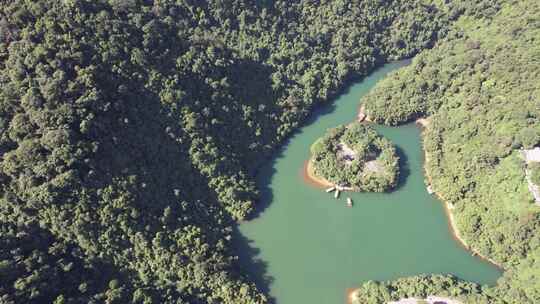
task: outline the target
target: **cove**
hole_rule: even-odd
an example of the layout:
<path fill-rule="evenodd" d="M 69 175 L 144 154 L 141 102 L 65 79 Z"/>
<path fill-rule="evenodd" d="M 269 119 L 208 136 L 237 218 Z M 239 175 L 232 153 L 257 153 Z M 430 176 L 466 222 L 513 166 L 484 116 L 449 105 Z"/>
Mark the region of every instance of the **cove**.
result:
<path fill-rule="evenodd" d="M 376 126 L 377 131 L 397 145 L 401 160 L 401 183 L 395 191 L 388 193 L 344 193 L 338 201 L 330 194 L 305 182 L 303 178 L 303 164 L 309 157 L 309 146 L 329 128 L 355 120 L 361 97 L 389 72 L 405 65 L 407 60 L 387 64 L 351 87 L 332 103 L 315 112 L 311 121 L 292 136 L 272 161 L 260 171 L 259 180 L 267 206 L 257 218 L 240 224 L 239 230 L 243 237 L 256 252 L 255 259 L 264 265 L 264 271 L 259 268 L 248 269 L 260 277 L 267 277 L 270 296 L 279 304 L 320 303 L 324 304 L 345 303 L 346 288 L 355 288 L 367 280 L 389 280 L 407 276 L 429 273 L 450 273 L 462 279 L 493 285 L 501 273 L 499 269 L 466 251 L 453 237 L 449 228 L 443 204 L 427 193 L 424 182 L 423 161 L 420 131 L 413 123 L 395 128 Z M 348 195 L 354 200 L 354 208 L 345 208 L 345 199 Z"/>

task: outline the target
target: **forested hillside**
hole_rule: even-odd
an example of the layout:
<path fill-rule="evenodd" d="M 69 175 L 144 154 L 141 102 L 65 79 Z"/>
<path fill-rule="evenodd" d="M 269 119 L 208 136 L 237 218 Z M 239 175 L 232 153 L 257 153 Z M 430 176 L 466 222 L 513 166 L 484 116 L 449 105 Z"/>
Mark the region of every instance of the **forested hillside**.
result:
<path fill-rule="evenodd" d="M 540 208 L 534 204 L 525 179 L 524 162 L 518 150 L 540 145 L 540 22 L 540 6 L 538 1 L 509 1 L 491 18 L 464 16 L 457 21 L 445 39 L 432 49 L 420 53 L 410 66 L 400 70 L 379 83 L 363 100 L 368 116 L 375 121 L 392 125 L 404 123 L 422 117 L 429 117 L 429 124 L 424 132 L 424 147 L 427 153 L 426 170 L 431 179 L 433 189 L 449 204 L 456 219 L 459 232 L 472 249 L 500 264 L 506 271 L 495 288 L 486 289 L 466 298 L 472 303 L 539 303 L 540 296 Z M 414 290 L 416 282 L 403 289 Z M 365 298 L 358 303 L 368 303 Z"/>
<path fill-rule="evenodd" d="M 420 54 L 411 66 L 386 81 L 366 101 L 371 116 L 378 121 L 394 124 L 432 114 L 425 145 L 432 158 L 428 168 L 436 191 L 452 202 L 463 235 L 475 249 L 503 264 L 508 270 L 498 286 L 486 291 L 473 284 L 461 282 L 457 288 L 478 291 L 480 302 L 525 303 L 538 299 L 538 211 L 531 206 L 516 150 L 539 143 L 538 82 L 538 4 L 531 0 L 506 5 L 500 13 L 498 1 L 297 1 L 176 1 L 106 0 L 90 1 L 0 0 L 0 303 L 267 303 L 266 295 L 237 267 L 237 253 L 233 248 L 235 220 L 246 219 L 257 209 L 258 193 L 254 178 L 258 166 L 304 121 L 314 107 L 334 97 L 347 83 L 366 74 L 385 61 L 412 56 L 438 42 L 434 50 Z M 435 277 L 435 288 L 453 289 L 455 278 Z M 409 288 L 416 278 L 398 282 Z"/>
<path fill-rule="evenodd" d="M 259 289 L 238 271 L 231 242 L 234 220 L 246 218 L 254 209 L 259 195 L 253 178 L 258 165 L 305 119 L 313 107 L 335 95 L 348 81 L 364 75 L 387 60 L 411 56 L 420 50 L 433 45 L 458 15 L 483 13 L 479 6 L 450 4 L 438 7 L 426 1 L 331 1 L 323 3 L 304 1 L 148 1 L 126 0 L 92 1 L 70 0 L 58 1 L 0 0 L 0 248 L 0 300 L 5 303 L 263 303 L 267 301 Z"/>

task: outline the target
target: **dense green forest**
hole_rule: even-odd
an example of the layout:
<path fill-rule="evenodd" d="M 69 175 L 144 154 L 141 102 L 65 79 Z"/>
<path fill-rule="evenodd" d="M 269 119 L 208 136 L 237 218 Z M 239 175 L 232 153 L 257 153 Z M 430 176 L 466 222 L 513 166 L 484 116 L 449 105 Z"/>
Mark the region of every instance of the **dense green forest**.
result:
<path fill-rule="evenodd" d="M 239 268 L 233 247 L 235 220 L 244 219 L 254 212 L 259 195 L 253 178 L 258 167 L 291 132 L 304 121 L 312 108 L 337 94 L 347 82 L 366 74 L 385 61 L 414 55 L 444 35 L 451 21 L 462 13 L 480 11 L 474 6 L 455 4 L 440 6 L 425 1 L 330 1 L 322 3 L 307 1 L 158 1 L 124 0 L 96 1 L 70 0 L 61 1 L 1 0 L 0 5 L 0 224 L 2 236 L 0 251 L 0 300 L 4 303 L 265 303 L 266 297 Z"/>
<path fill-rule="evenodd" d="M 483 288 L 478 284 L 461 281 L 453 276 L 447 275 L 433 275 L 425 276 L 418 276 L 398 279 L 394 281 L 386 282 L 379 282 L 371 281 L 362 285 L 360 290 L 356 291 L 354 295 L 355 299 L 353 303 L 372 304 L 386 303 L 390 301 L 413 297 L 419 299 L 425 298 L 431 295 L 445 296 L 454 299 L 464 300 L 465 298 L 480 294 Z"/>
<path fill-rule="evenodd" d="M 506 270 L 497 286 L 485 290 L 467 301 L 473 303 L 536 303 L 540 301 L 540 208 L 534 205 L 525 180 L 525 164 L 520 155 L 520 148 L 530 148 L 540 144 L 540 40 L 540 4 L 536 1 L 511 1 L 501 6 L 500 12 L 488 18 L 467 16 L 460 17 L 446 36 L 432 49 L 420 53 L 409 66 L 398 71 L 379 83 L 363 100 L 367 113 L 374 121 L 393 125 L 407 122 L 417 118 L 429 116 L 430 123 L 424 132 L 424 147 L 428 156 L 426 168 L 434 190 L 451 205 L 461 235 L 474 250 L 494 260 Z"/>
<path fill-rule="evenodd" d="M 336 185 L 353 188 L 358 191 L 369 191 L 380 192 L 387 191 L 396 186 L 399 172 L 399 158 L 393 144 L 387 139 L 378 134 L 372 127 L 358 123 L 354 123 L 347 126 L 340 126 L 328 130 L 326 134 L 315 142 L 311 148 L 311 157 L 310 161 L 313 167 L 314 174 L 325 179 Z"/>
<path fill-rule="evenodd" d="M 420 95 L 416 116 L 437 113 L 425 145 L 438 161 L 431 169 L 436 190 L 455 196 L 461 228 L 473 246 L 509 267 L 497 290 L 509 289 L 500 299 L 535 299 L 534 281 L 538 260 L 532 249 L 538 246 L 538 214 L 532 211 L 524 185 L 515 183 L 524 177 L 510 148 L 534 144 L 538 125 L 533 92 L 538 69 L 538 47 L 532 27 L 538 27 L 538 5 L 530 1 L 492 19 L 500 6 L 494 1 L 282 1 L 235 0 L 229 1 L 62 0 L 0 0 L 0 303 L 267 303 L 266 296 L 239 267 L 233 245 L 236 220 L 248 218 L 256 211 L 259 194 L 254 179 L 258 166 L 306 119 L 313 108 L 335 96 L 348 82 L 365 75 L 386 61 L 413 56 L 444 38 L 432 53 L 421 54 L 413 66 L 421 77 L 430 65 L 456 67 L 455 71 L 425 75 L 426 85 L 444 76 L 455 82 L 426 104 Z M 441 155 L 439 148 L 448 132 L 459 132 L 454 118 L 445 122 L 442 117 L 460 114 L 461 101 L 467 101 L 469 118 L 456 116 L 467 127 L 463 137 L 494 129 L 502 134 L 518 132 L 518 137 L 501 136 L 484 138 L 495 150 L 466 154 L 455 149 Z M 471 169 L 497 173 L 480 182 L 469 174 L 448 184 L 454 172 L 436 172 L 455 157 L 482 159 Z M 479 86 L 491 94 L 472 99 L 451 97 L 466 85 L 477 91 Z M 505 204 L 485 206 L 478 212 L 481 193 L 505 198 Z M 483 70 L 501 74 L 501 80 L 479 78 Z M 500 117 L 487 114 L 503 113 L 507 122 L 494 128 Z M 393 122 L 414 118 L 408 112 Z M 480 149 L 463 145 L 461 151 Z M 469 172 L 469 167 L 454 169 Z"/>

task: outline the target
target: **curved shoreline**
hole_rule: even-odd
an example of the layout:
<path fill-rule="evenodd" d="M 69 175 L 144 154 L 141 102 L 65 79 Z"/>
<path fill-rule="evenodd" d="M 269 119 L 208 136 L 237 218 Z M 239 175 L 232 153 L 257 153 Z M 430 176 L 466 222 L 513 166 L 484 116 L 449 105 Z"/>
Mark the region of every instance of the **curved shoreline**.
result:
<path fill-rule="evenodd" d="M 494 260 L 480 253 L 470 246 L 460 234 L 455 217 L 452 211 L 453 208 L 448 201 L 443 198 L 436 190 L 432 192 L 443 205 L 448 221 L 448 228 L 450 233 L 456 242 L 466 250 L 472 253 L 472 255 L 477 257 L 484 261 L 489 263 L 501 270 L 504 271 L 504 268 Z M 321 189 L 328 187 L 335 186 L 331 182 L 314 174 L 310 157 L 310 159 L 304 162 L 302 173 L 302 177 L 305 183 Z M 430 158 L 428 153 L 423 146 L 423 142 L 425 134 L 425 130 L 430 124 L 429 118 L 420 118 L 415 121 L 417 126 L 421 129 L 422 148 L 423 152 L 424 160 L 423 168 L 425 176 L 430 186 L 432 183 L 432 179 L 428 172 L 427 167 Z M 356 294 L 361 288 L 347 288 L 345 292 L 345 300 L 347 304 L 352 304 L 356 298 Z M 357 120 L 365 122 L 371 122 L 370 118 L 365 116 L 360 120 L 361 115 L 359 115 Z M 362 106 L 359 111 L 364 114 L 364 107 Z"/>
<path fill-rule="evenodd" d="M 345 293 L 346 300 L 346 304 L 353 304 L 353 303 L 356 298 L 356 294 L 359 290 L 361 288 L 348 288 Z"/>
<path fill-rule="evenodd" d="M 302 171 L 302 177 L 306 183 L 321 189 L 325 189 L 329 187 L 333 187 L 337 185 L 322 177 L 317 176 L 313 171 L 313 167 L 311 159 L 304 161 L 304 167 Z M 338 187 L 340 191 L 358 191 L 351 187 L 346 187 L 340 186 L 342 187 Z"/>
<path fill-rule="evenodd" d="M 326 189 L 324 188 L 335 186 L 327 180 L 321 177 L 316 176 L 313 171 L 313 165 L 312 167 L 311 157 L 310 159 L 304 162 L 302 173 L 302 177 L 304 181 L 308 184 L 316 187 L 322 189 Z"/>
<path fill-rule="evenodd" d="M 302 174 L 303 179 L 306 183 L 321 189 L 325 189 L 329 187 L 333 187 L 337 185 L 329 181 L 322 177 L 317 176 L 314 172 L 312 163 L 311 158 L 304 163 Z M 356 191 L 353 187 L 341 187 L 339 191 Z"/>
<path fill-rule="evenodd" d="M 317 175 L 313 164 L 313 155 L 312 153 L 307 161 L 304 161 L 304 165 L 301 174 L 304 182 L 317 188 L 321 188 L 326 189 L 330 187 L 336 187 L 340 191 L 363 192 L 359 186 L 353 186 L 348 182 L 349 186 L 341 186 L 339 182 L 334 182 L 330 181 L 324 177 Z M 366 161 L 364 170 L 368 170 L 378 172 L 385 169 L 381 168 L 375 160 L 371 161 Z M 367 117 L 361 116 L 363 117 L 358 116 L 357 121 L 353 121 L 347 124 L 346 127 L 348 129 L 354 125 L 361 123 L 362 125 L 366 125 L 372 121 Z M 345 144 L 345 143 L 341 142 L 337 144 L 340 150 L 350 150 L 349 154 L 353 157 L 357 153 Z M 385 190 L 380 192 L 387 192 L 392 191 L 395 185 L 392 184 L 386 185 L 388 189 L 383 189 Z M 370 163 L 374 165 L 376 169 L 368 169 Z M 382 139 L 384 140 L 384 138 L 377 135 Z M 363 111 L 363 107 L 359 110 Z M 398 159 L 398 156 L 393 155 Z M 322 139 L 320 138 L 316 140 Z"/>
<path fill-rule="evenodd" d="M 471 252 L 473 256 L 476 256 L 485 261 L 493 265 L 499 269 L 504 271 L 504 267 L 492 259 L 482 254 L 470 246 L 462 236 L 460 235 L 456 220 L 452 210 L 454 207 L 446 200 L 442 196 L 442 195 L 435 190 L 433 190 L 433 194 L 437 197 L 437 199 L 443 203 L 444 207 L 448 220 L 448 226 L 451 234 L 454 239 L 465 249 Z M 427 165 L 430 159 L 429 154 L 423 146 L 424 135 L 424 130 L 429 126 L 430 122 L 428 118 L 420 118 L 416 120 L 416 124 L 421 128 L 422 148 L 424 155 L 424 162 L 423 166 L 424 170 L 424 174 L 429 184 L 432 185 L 432 178 L 427 169 Z"/>
<path fill-rule="evenodd" d="M 471 252 L 473 256 L 476 256 L 502 270 L 505 270 L 502 266 L 492 259 L 484 255 L 472 248 L 460 234 L 454 214 L 452 212 L 453 206 L 436 191 L 432 192 L 443 204 L 448 221 L 448 226 L 450 233 L 460 246 Z M 321 189 L 325 189 L 336 185 L 327 180 L 316 175 L 313 170 L 311 158 L 304 162 L 302 173 L 303 180 L 308 184 Z M 424 162 L 423 166 L 424 174 L 430 186 L 432 183 L 432 179 L 427 170 L 427 165 L 429 161 L 429 155 L 423 146 L 424 135 L 424 131 L 430 124 L 429 118 L 418 118 L 415 122 L 417 126 L 421 129 L 422 147 L 424 154 Z M 367 122 L 371 122 L 367 116 L 362 121 Z M 345 188 L 344 191 L 355 191 L 351 188 Z M 363 105 L 360 110 L 361 111 L 365 110 L 364 109 Z M 352 295 L 354 290 L 348 294 Z"/>

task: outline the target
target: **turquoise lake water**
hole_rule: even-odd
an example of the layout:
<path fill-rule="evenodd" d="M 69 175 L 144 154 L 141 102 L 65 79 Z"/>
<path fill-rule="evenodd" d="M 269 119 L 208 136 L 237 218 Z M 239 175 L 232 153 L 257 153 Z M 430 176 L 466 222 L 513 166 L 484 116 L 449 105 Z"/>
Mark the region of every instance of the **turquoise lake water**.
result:
<path fill-rule="evenodd" d="M 420 130 L 413 124 L 402 126 L 396 128 L 377 126 L 377 130 L 396 144 L 402 157 L 402 184 L 392 193 L 346 193 L 337 201 L 332 195 L 306 183 L 302 176 L 304 162 L 309 159 L 309 146 L 329 128 L 354 121 L 361 97 L 389 72 L 404 65 L 405 61 L 387 64 L 350 88 L 332 103 L 317 111 L 312 121 L 298 131 L 279 152 L 274 160 L 261 170 L 260 181 L 268 206 L 254 219 L 240 225 L 240 231 L 251 247 L 257 252 L 254 258 L 264 265 L 264 272 L 256 275 L 266 277 L 270 294 L 278 304 L 344 303 L 346 289 L 356 287 L 368 280 L 386 280 L 426 273 L 451 273 L 463 279 L 493 285 L 501 273 L 496 267 L 470 254 L 456 242 L 448 228 L 448 221 L 442 203 L 426 192 L 423 171 L 423 154 L 421 144 Z M 345 197 L 351 197 L 355 204 L 353 208 L 345 207 Z"/>

